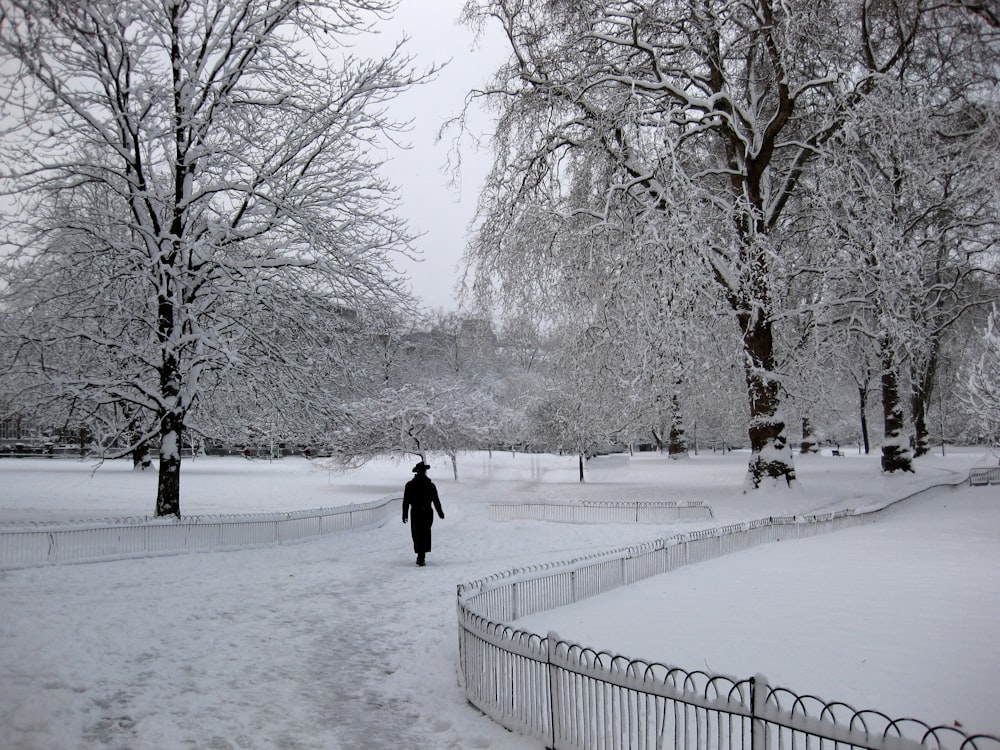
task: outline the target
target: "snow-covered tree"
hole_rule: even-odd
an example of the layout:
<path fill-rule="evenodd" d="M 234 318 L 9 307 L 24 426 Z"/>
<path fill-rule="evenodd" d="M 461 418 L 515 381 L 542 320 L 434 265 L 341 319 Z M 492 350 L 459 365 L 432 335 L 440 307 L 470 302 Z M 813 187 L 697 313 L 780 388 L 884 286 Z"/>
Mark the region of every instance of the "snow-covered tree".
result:
<path fill-rule="evenodd" d="M 962 398 L 966 412 L 982 433 L 986 437 L 994 444 L 1000 441 L 1000 308 L 994 306 L 987 320 L 981 343 L 979 358 L 965 370 L 965 386 Z"/>
<path fill-rule="evenodd" d="M 786 3 L 769 0 L 553 0 L 531 3 L 514 0 L 475 0 L 466 7 L 471 23 L 499 23 L 510 44 L 512 56 L 483 95 L 492 95 L 499 113 L 495 165 L 483 195 L 480 231 L 469 257 L 483 298 L 499 293 L 507 303 L 531 296 L 527 290 L 563 283 L 564 262 L 553 271 L 552 259 L 567 251 L 554 239 L 552 214 L 563 217 L 562 232 L 577 232 L 580 221 L 606 222 L 610 208 L 632 200 L 637 214 L 654 210 L 703 228 L 701 240 L 692 244 L 730 308 L 742 341 L 752 454 L 749 476 L 755 486 L 767 477 L 794 478 L 783 409 L 782 336 L 776 329 L 788 316 L 785 280 L 805 263 L 820 272 L 834 266 L 832 255 L 821 265 L 802 251 L 829 230 L 814 225 L 812 238 L 800 231 L 802 199 L 818 187 L 816 174 L 831 164 L 818 158 L 843 144 L 859 107 L 906 116 L 885 93 L 916 84 L 953 103 L 988 98 L 990 49 L 980 33 L 993 18 L 981 5 L 955 0 L 927 4 L 918 0 L 795 0 Z M 898 320 L 889 312 L 877 319 L 890 381 L 906 375 L 908 352 L 898 352 Z M 981 89 L 941 88 L 943 62 L 966 83 Z M 884 240 L 879 271 L 885 281 L 899 244 Z M 952 226 L 945 223 L 904 230 L 944 238 Z M 883 135 L 903 154 L 913 146 L 890 127 Z M 920 157 L 931 164 L 940 153 L 933 147 Z M 973 146 L 952 142 L 963 154 L 976 153 Z M 586 245 L 577 246 L 582 268 L 586 266 Z M 898 384 L 885 383 L 886 394 L 898 392 Z M 963 200 L 953 193 L 952 207 Z"/>
<path fill-rule="evenodd" d="M 618 403 L 604 387 L 599 371 L 586 366 L 579 358 L 571 357 L 557 370 L 558 376 L 550 379 L 546 386 L 531 394 L 525 400 L 525 417 L 533 445 L 550 452 L 566 453 L 577 456 L 580 482 L 585 481 L 585 462 L 597 453 L 612 450 L 622 445 L 630 430 L 631 422 L 627 413 L 618 408 Z"/>
<path fill-rule="evenodd" d="M 879 349 L 883 402 L 883 470 L 911 470 L 913 458 L 927 451 L 926 410 L 934 388 L 945 338 L 962 319 L 994 298 L 987 277 L 995 271 L 1000 222 L 1000 165 L 996 146 L 1000 113 L 991 91 L 996 84 L 995 62 L 1000 38 L 972 17 L 962 16 L 955 7 L 900 3 L 896 11 L 875 5 L 866 17 L 869 21 L 864 64 L 871 74 L 884 70 L 884 61 L 897 54 L 902 62 L 888 74 L 874 79 L 859 95 L 837 136 L 831 139 L 819 160 L 824 167 L 815 198 L 830 209 L 815 229 L 819 244 L 828 244 L 831 262 L 826 271 L 827 288 L 839 287 L 834 305 L 843 305 L 838 315 L 858 335 L 868 337 Z M 906 415 L 908 406 L 912 418 L 913 452 Z"/>
<path fill-rule="evenodd" d="M 287 375 L 302 363 L 297 347 L 284 346 L 283 336 L 320 348 L 326 337 L 311 338 L 305 321 L 321 300 L 359 311 L 390 303 L 397 295 L 390 264 L 391 253 L 406 246 L 405 231 L 392 212 L 392 195 L 370 155 L 370 147 L 397 124 L 386 120 L 385 101 L 420 78 L 398 49 L 381 60 L 352 57 L 347 42 L 393 9 L 391 0 L 91 0 L 87 2 L 3 0 L 0 4 L 0 52 L 5 124 L 0 191 L 15 201 L 7 216 L 6 272 L 18 282 L 2 290 L 20 318 L 14 331 L 24 366 L 34 362 L 48 387 L 101 403 L 128 403 L 145 414 L 142 439 L 156 439 L 160 456 L 156 515 L 180 514 L 180 444 L 207 373 L 237 370 L 248 376 L 264 360 Z M 262 331 L 247 324 L 248 316 L 259 322 L 267 312 L 275 317 Z M 299 320 L 293 335 L 279 323 Z"/>
<path fill-rule="evenodd" d="M 485 447 L 489 439 L 489 428 L 496 420 L 496 407 L 489 394 L 471 389 L 467 383 L 453 379 L 405 384 L 397 388 L 385 388 L 375 395 L 346 403 L 335 415 L 328 438 L 333 464 L 339 467 L 357 467 L 379 455 L 401 456 L 410 455 L 426 459 L 428 452 L 444 453 L 451 459 L 454 476 L 458 478 L 457 456 L 460 451 Z"/>
<path fill-rule="evenodd" d="M 574 321 L 588 328 L 576 355 L 587 366 L 597 368 L 602 374 L 606 396 L 615 394 L 621 411 L 629 416 L 633 436 L 652 440 L 674 458 L 688 454 L 682 393 L 689 390 L 686 381 L 697 372 L 706 355 L 705 341 L 717 333 L 717 301 L 709 293 L 714 289 L 697 257 L 686 249 L 699 240 L 680 217 L 651 213 L 603 219 L 573 242 L 577 249 L 568 260 L 559 292 L 566 297 L 565 325 Z"/>
<path fill-rule="evenodd" d="M 771 259 L 780 251 L 771 236 L 807 165 L 833 129 L 845 84 L 850 55 L 844 41 L 858 15 L 836 3 L 713 0 L 709 2 L 606 2 L 599 0 L 527 3 L 506 0 L 470 2 L 468 16 L 476 23 L 498 18 L 512 47 L 511 62 L 499 71 L 492 91 L 500 93 L 496 165 L 484 195 L 484 221 L 473 259 L 489 273 L 496 271 L 490 260 L 503 252 L 528 249 L 540 259 L 529 264 L 533 272 L 545 256 L 527 243 L 512 243 L 509 228 L 525 229 L 512 219 L 532 209 L 540 194 L 558 196 L 566 211 L 587 210 L 599 216 L 610 199 L 621 194 L 666 213 L 689 210 L 693 204 L 710 210 L 715 236 L 697 248 L 730 306 L 743 339 L 752 454 L 749 471 L 754 486 L 767 477 L 795 479 L 775 369 Z M 594 175 L 590 190 L 568 187 L 587 173 Z M 514 262 L 525 265 L 523 251 Z"/>

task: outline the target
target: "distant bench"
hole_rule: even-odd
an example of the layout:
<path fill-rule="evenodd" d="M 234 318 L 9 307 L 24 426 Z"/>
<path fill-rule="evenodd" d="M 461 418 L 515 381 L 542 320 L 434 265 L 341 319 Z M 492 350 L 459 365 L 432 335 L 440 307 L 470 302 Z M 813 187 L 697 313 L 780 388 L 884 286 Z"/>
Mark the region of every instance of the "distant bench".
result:
<path fill-rule="evenodd" d="M 975 467 L 970 470 L 969 480 L 971 485 L 976 486 L 982 486 L 994 484 L 1000 484 L 1000 467 Z"/>

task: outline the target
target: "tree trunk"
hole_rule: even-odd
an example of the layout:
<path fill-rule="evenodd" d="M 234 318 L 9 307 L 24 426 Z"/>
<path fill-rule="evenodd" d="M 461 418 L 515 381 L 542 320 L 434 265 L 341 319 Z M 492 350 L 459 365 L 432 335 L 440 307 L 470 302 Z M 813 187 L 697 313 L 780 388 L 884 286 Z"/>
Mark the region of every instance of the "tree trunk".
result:
<path fill-rule="evenodd" d="M 867 386 L 863 385 L 858 387 L 859 398 L 860 420 L 864 451 L 865 456 L 870 454 L 870 442 L 867 418 Z"/>
<path fill-rule="evenodd" d="M 688 456 L 688 446 L 682 418 L 679 396 L 675 393 L 672 397 L 671 402 L 671 419 L 668 443 L 668 453 L 669 457 L 674 459 L 683 458 Z"/>
<path fill-rule="evenodd" d="M 816 452 L 816 445 L 815 436 L 808 418 L 803 416 L 802 423 L 802 440 L 800 446 L 800 454 L 806 454 Z"/>
<path fill-rule="evenodd" d="M 585 482 L 585 474 L 584 470 L 585 460 L 583 452 L 580 452 L 578 457 L 579 465 L 579 480 L 581 483 Z"/>
<path fill-rule="evenodd" d="M 655 422 L 651 425 L 651 432 L 657 453 L 662 454 L 666 443 L 665 434 L 669 432 L 663 408 L 663 397 L 661 393 L 657 392 L 655 399 L 654 411 L 656 418 Z"/>
<path fill-rule="evenodd" d="M 911 415 L 914 431 L 914 458 L 927 454 L 930 449 L 926 416 L 934 384 L 934 375 L 937 365 L 937 355 L 935 347 L 922 371 L 912 373 L 913 392 L 911 398 Z"/>
<path fill-rule="evenodd" d="M 151 463 L 149 456 L 149 447 L 148 443 L 144 442 L 135 447 L 132 452 L 133 468 L 143 470 L 150 467 Z"/>
<path fill-rule="evenodd" d="M 771 324 L 760 307 L 756 306 L 750 310 L 738 311 L 743 336 L 745 360 L 745 371 L 750 411 L 749 433 L 752 454 L 748 469 L 748 479 L 753 488 L 759 488 L 765 478 L 784 479 L 788 485 L 795 481 L 794 467 L 785 431 L 784 419 L 778 408 L 780 403 L 779 384 L 774 376 L 773 337 Z"/>
<path fill-rule="evenodd" d="M 911 399 L 911 412 L 913 423 L 914 434 L 913 457 L 916 458 L 924 455 L 929 452 L 929 448 L 928 431 L 926 421 L 926 403 L 921 395 L 915 391 Z"/>
<path fill-rule="evenodd" d="M 892 473 L 899 471 L 913 471 L 911 450 L 908 437 L 905 433 L 905 415 L 899 392 L 898 372 L 891 347 L 887 341 L 882 341 L 882 388 L 884 435 L 882 447 L 881 466 L 883 472 Z"/>
<path fill-rule="evenodd" d="M 181 392 L 181 377 L 178 357 L 172 349 L 175 330 L 175 312 L 172 300 L 165 293 L 158 301 L 158 336 L 163 358 L 159 368 L 160 394 L 164 406 L 159 416 L 160 434 L 158 483 L 155 516 L 173 515 L 180 519 L 180 487 L 181 443 L 183 431 L 183 413 L 180 402 Z M 164 288 L 168 288 L 170 283 L 164 283 Z"/>
<path fill-rule="evenodd" d="M 657 427 L 653 427 L 651 430 L 651 433 L 657 452 L 662 454 L 664 446 L 664 442 L 663 437 L 661 433 Z"/>
<path fill-rule="evenodd" d="M 180 443 L 182 435 L 181 420 L 172 415 L 165 415 L 162 421 L 163 427 L 161 435 L 156 506 L 156 517 L 173 515 L 180 519 L 180 472 L 181 464 Z"/>

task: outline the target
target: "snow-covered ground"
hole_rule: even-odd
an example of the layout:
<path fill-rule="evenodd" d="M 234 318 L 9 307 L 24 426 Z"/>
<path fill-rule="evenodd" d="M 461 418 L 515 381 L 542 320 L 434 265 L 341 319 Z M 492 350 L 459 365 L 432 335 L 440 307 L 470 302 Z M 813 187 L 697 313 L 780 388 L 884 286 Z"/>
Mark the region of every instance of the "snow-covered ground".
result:
<path fill-rule="evenodd" d="M 745 678 L 762 671 L 772 683 L 900 717 L 916 717 L 933 724 L 959 725 L 1000 736 L 1000 498 L 997 489 L 967 488 L 915 501 L 903 512 L 871 525 L 800 540 L 784 541 L 694 565 L 555 610 L 518 620 L 518 627 L 543 634 L 552 628 L 562 637 L 601 650 Z"/>
<path fill-rule="evenodd" d="M 456 679 L 455 585 L 505 569 L 668 536 L 687 529 L 768 516 L 878 504 L 995 458 L 978 449 L 922 458 L 916 475 L 882 478 L 875 457 L 798 457 L 800 487 L 742 494 L 746 454 L 703 455 L 676 463 L 652 454 L 595 458 L 581 486 L 574 458 L 482 453 L 461 457 L 457 483 L 445 459 L 430 460 L 447 518 L 437 524 L 427 568 L 414 567 L 407 527 L 397 522 L 376 530 L 332 535 L 286 546 L 0 572 L 0 748 L 16 750 L 64 748 L 538 748 L 539 743 L 503 731 L 466 702 Z M 915 503 L 875 526 L 769 546 L 701 564 L 519 623 L 625 654 L 742 676 L 762 672 L 775 684 L 933 722 L 961 722 L 966 729 L 1000 734 L 1000 718 L 987 707 L 1000 705 L 1000 582 L 1000 488 L 951 490 Z M 411 463 L 378 462 L 350 474 L 336 474 L 297 457 L 274 462 L 200 458 L 184 463 L 181 510 L 191 515 L 317 508 L 370 500 L 401 491 Z M 76 461 L 0 459 L 0 522 L 147 515 L 153 507 L 155 476 L 116 462 L 98 469 Z M 716 521 L 652 526 L 489 522 L 488 503 L 520 499 L 703 500 L 712 507 Z"/>

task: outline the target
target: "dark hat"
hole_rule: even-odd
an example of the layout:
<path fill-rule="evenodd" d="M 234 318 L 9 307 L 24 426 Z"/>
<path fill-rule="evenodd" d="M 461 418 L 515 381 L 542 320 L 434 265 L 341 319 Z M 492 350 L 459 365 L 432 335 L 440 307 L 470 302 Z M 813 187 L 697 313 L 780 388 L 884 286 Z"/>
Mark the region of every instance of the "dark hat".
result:
<path fill-rule="evenodd" d="M 430 467 L 429 465 L 423 462 L 419 462 L 413 467 L 412 471 L 418 473 L 426 472 Z"/>

